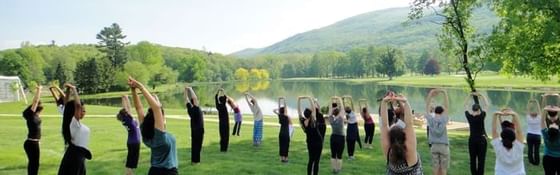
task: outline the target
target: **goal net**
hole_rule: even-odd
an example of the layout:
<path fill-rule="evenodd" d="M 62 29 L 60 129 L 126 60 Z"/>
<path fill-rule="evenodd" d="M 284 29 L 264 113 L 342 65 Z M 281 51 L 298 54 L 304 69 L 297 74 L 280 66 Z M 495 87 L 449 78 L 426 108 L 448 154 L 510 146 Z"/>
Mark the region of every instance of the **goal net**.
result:
<path fill-rule="evenodd" d="M 3 102 L 12 102 L 16 101 L 25 100 L 26 102 L 25 96 L 23 92 L 23 87 L 20 79 L 16 76 L 0 76 L 0 103 Z"/>

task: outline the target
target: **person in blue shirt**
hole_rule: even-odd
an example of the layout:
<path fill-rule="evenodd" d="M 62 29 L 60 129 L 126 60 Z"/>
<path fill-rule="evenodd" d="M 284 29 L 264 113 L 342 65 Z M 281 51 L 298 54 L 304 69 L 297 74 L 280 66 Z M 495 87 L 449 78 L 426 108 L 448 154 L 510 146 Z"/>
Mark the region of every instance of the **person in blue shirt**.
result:
<path fill-rule="evenodd" d="M 168 132 L 166 133 L 164 112 L 162 106 L 150 92 L 139 82 L 131 77 L 129 77 L 128 83 L 131 88 L 134 105 L 138 115 L 143 142 L 151 151 L 150 162 L 151 166 L 147 175 L 174 175 L 178 174 L 177 170 L 178 166 L 175 137 Z M 137 89 L 141 92 L 148 103 L 150 107 L 145 115 L 144 114 L 143 107 L 137 94 Z"/>

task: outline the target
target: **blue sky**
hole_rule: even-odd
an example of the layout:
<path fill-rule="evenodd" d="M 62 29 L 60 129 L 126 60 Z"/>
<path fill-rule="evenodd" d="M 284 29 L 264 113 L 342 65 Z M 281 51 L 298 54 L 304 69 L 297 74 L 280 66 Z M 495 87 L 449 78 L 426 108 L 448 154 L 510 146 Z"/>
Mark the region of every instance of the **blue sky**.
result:
<path fill-rule="evenodd" d="M 410 0 L 232 0 L 95 0 L 1 0 L 0 5 L 0 20 L 3 24 L 0 28 L 0 49 L 17 48 L 24 40 L 36 44 L 45 44 L 54 39 L 58 45 L 63 45 L 73 43 L 96 43 L 95 35 L 104 27 L 114 22 L 119 23 L 127 37 L 127 41 L 134 43 L 145 40 L 156 43 L 171 46 L 199 49 L 205 48 L 210 51 L 228 54 L 246 48 L 258 48 L 267 46 L 296 34 L 323 27 L 348 17 L 375 10 L 396 7 L 407 7 Z"/>

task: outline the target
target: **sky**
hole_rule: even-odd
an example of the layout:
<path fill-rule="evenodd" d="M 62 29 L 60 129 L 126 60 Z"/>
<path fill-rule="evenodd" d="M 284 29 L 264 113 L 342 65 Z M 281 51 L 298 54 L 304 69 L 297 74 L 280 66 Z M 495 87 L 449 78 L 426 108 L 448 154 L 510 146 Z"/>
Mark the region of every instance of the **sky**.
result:
<path fill-rule="evenodd" d="M 196 49 L 205 49 L 209 51 L 227 54 L 247 48 L 262 48 L 273 44 L 296 34 L 323 27 L 352 16 L 376 10 L 397 7 L 408 7 L 410 0 L 196 0 L 54 0 L 1 0 L 0 5 L 0 50 L 11 48 L 18 48 L 22 42 L 29 41 L 33 44 L 47 44 L 54 40 L 57 45 L 65 45 L 73 43 L 97 43 L 95 36 L 104 27 L 109 26 L 113 23 L 118 23 L 127 37 L 125 41 L 136 43 L 140 41 L 148 41 L 168 46 L 180 47 Z"/>

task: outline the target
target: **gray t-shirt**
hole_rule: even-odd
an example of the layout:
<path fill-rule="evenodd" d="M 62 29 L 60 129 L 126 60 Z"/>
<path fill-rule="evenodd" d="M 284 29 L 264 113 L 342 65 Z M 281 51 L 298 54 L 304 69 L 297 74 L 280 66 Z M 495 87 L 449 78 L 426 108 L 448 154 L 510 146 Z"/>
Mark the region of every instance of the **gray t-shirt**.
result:
<path fill-rule="evenodd" d="M 432 144 L 449 144 L 447 132 L 447 125 L 449 118 L 446 116 L 441 116 L 436 118 L 436 117 L 431 114 L 428 114 L 426 118 L 428 123 L 429 131 L 429 143 Z"/>
<path fill-rule="evenodd" d="M 343 118 L 334 116 L 330 116 L 329 119 L 331 125 L 332 131 L 332 135 L 338 135 L 345 136 L 344 127 L 344 122 Z"/>
<path fill-rule="evenodd" d="M 253 113 L 254 117 L 254 121 L 259 121 L 263 119 L 263 114 L 260 107 L 256 101 L 255 100 L 254 105 L 249 105 L 250 108 Z"/>

